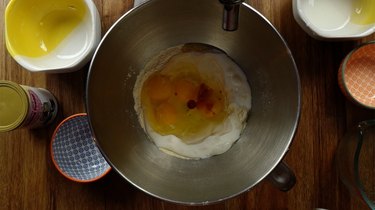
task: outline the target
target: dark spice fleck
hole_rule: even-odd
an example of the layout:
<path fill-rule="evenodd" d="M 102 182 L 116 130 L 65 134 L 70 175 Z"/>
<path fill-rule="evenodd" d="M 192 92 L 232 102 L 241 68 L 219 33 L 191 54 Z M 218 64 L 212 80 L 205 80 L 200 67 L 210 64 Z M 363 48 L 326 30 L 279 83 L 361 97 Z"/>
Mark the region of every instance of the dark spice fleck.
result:
<path fill-rule="evenodd" d="M 187 107 L 190 109 L 194 109 L 196 106 L 197 105 L 195 101 L 193 100 L 189 100 L 187 103 Z"/>

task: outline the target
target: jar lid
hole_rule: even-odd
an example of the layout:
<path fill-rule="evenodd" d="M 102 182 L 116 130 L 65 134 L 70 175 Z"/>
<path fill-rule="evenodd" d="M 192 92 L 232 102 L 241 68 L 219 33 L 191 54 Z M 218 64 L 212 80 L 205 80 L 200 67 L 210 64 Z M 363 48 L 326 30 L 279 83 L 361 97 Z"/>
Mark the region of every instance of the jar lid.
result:
<path fill-rule="evenodd" d="M 27 114 L 28 110 L 28 99 L 26 93 L 21 86 L 13 82 L 9 81 L 0 80 L 0 132 L 10 131 L 16 128 L 21 125 Z"/>
<path fill-rule="evenodd" d="M 375 109 L 375 73 L 374 69 L 375 63 L 375 42 L 369 42 L 358 47 L 348 54 L 341 64 L 341 68 L 339 72 L 339 84 L 341 89 L 346 96 L 351 100 L 365 107 Z"/>

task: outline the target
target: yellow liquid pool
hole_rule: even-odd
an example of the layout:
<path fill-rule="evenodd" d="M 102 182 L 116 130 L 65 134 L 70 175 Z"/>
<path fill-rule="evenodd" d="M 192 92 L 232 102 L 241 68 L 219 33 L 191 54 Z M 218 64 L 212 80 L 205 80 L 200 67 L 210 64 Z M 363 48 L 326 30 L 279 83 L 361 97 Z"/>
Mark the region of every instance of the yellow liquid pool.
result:
<path fill-rule="evenodd" d="M 6 31 L 7 47 L 12 56 L 19 55 L 31 57 L 38 57 L 46 55 L 55 49 L 82 21 L 87 11 L 87 7 L 84 0 L 12 0 L 9 4 L 6 10 Z"/>
<path fill-rule="evenodd" d="M 352 19 L 353 23 L 364 25 L 368 24 L 372 24 L 375 23 L 375 0 L 354 0 L 353 3 L 353 8 Z"/>

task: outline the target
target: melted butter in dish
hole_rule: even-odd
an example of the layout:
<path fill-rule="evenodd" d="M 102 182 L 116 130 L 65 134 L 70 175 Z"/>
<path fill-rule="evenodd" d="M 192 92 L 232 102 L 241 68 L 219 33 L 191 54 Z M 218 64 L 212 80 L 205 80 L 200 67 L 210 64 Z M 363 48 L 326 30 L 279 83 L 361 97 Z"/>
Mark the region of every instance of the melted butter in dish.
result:
<path fill-rule="evenodd" d="M 56 48 L 83 20 L 88 9 L 87 6 L 83 0 L 39 0 L 35 1 L 27 0 L 12 0 L 12 1 L 7 9 L 7 30 L 6 32 L 8 41 L 7 48 L 12 56 L 40 57 L 48 54 Z"/>

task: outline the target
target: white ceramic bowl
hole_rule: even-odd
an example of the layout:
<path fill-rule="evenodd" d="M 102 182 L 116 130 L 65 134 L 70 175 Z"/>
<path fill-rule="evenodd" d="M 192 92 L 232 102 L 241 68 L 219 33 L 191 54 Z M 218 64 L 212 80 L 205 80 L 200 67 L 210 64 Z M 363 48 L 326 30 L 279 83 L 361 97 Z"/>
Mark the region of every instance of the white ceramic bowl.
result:
<path fill-rule="evenodd" d="M 6 44 L 8 51 L 17 62 L 26 69 L 33 72 L 51 72 L 58 73 L 69 72 L 77 70 L 84 66 L 90 59 L 100 40 L 101 36 L 101 24 L 99 14 L 95 5 L 91 0 L 71 1 L 59 1 L 65 8 L 57 8 L 53 5 L 58 1 L 37 1 L 35 2 L 27 0 L 11 0 L 7 6 L 5 13 L 5 34 Z M 36 56 L 25 53 L 21 53 L 17 48 L 17 44 L 21 41 L 26 43 L 23 36 L 16 36 L 11 32 L 24 30 L 26 36 L 32 36 L 37 37 L 37 32 L 31 30 L 27 31 L 30 28 L 43 28 L 36 25 L 35 23 L 42 25 L 45 22 L 49 21 L 51 32 L 44 28 L 47 39 L 54 38 L 55 33 L 60 33 L 61 27 L 59 24 L 67 24 L 66 19 L 75 18 L 70 16 L 69 10 L 73 11 L 77 9 L 74 4 L 79 4 L 84 8 L 81 19 L 61 40 L 53 49 L 46 51 L 43 47 L 44 40 L 41 38 L 40 47 L 48 53 Z M 51 15 L 55 14 L 55 22 L 51 22 Z M 19 13 L 22 13 L 22 17 L 20 17 Z M 50 32 L 53 36 L 48 36 Z M 30 21 L 32 19 L 34 22 Z"/>
<path fill-rule="evenodd" d="M 375 1 L 359 0 L 293 0 L 293 15 L 298 24 L 311 36 L 317 39 L 358 39 L 369 35 L 373 33 L 375 29 Z"/>

